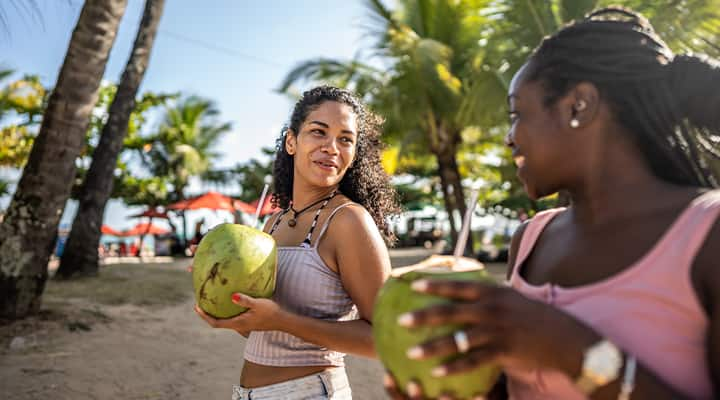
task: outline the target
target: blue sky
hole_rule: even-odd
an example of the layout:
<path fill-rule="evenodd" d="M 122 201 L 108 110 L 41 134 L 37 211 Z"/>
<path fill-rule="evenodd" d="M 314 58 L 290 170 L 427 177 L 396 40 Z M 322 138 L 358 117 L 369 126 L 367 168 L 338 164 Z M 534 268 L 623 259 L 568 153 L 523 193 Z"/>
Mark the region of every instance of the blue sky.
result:
<path fill-rule="evenodd" d="M 350 59 L 361 49 L 371 45 L 362 28 L 369 23 L 368 11 L 362 1 L 309 0 L 305 1 L 276 0 L 266 1 L 222 0 L 201 1 L 193 0 L 167 0 L 150 63 L 140 91 L 191 93 L 215 100 L 220 108 L 222 120 L 232 122 L 234 127 L 218 148 L 224 157 L 215 166 L 228 166 L 259 156 L 261 147 L 272 146 L 292 107 L 290 99 L 274 91 L 290 69 L 301 61 L 318 57 Z M 73 28 L 82 5 L 81 0 L 36 0 L 42 15 L 34 16 L 21 9 L 5 5 L 7 33 L 0 33 L 0 66 L 26 74 L 38 74 L 45 86 L 53 86 L 62 63 Z M 105 73 L 105 80 L 117 82 L 122 72 L 133 42 L 144 4 L 143 0 L 130 0 Z M 125 218 L 131 211 L 113 201 L 106 211 L 106 222 L 116 228 L 128 227 L 136 221 Z M 71 205 L 63 219 L 63 223 L 71 222 Z M 5 207 L 10 199 L 0 199 L 0 207 Z"/>

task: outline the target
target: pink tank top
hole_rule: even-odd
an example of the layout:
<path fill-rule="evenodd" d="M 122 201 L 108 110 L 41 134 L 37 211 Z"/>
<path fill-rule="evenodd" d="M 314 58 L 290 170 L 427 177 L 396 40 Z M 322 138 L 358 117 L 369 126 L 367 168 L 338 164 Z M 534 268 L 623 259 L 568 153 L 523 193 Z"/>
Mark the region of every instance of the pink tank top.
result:
<path fill-rule="evenodd" d="M 531 285 L 522 278 L 519 271 L 546 225 L 565 209 L 554 209 L 539 213 L 530 222 L 524 232 L 509 284 L 527 297 L 556 306 L 587 324 L 623 349 L 635 355 L 640 363 L 678 391 L 694 399 L 712 399 L 712 386 L 706 355 L 706 339 L 709 320 L 691 284 L 691 266 L 709 231 L 720 213 L 720 190 L 708 192 L 694 199 L 673 223 L 651 250 L 638 261 L 621 272 L 604 280 L 589 285 L 567 288 L 548 283 L 539 286 Z M 506 370 L 510 399 L 587 399 L 575 387 L 568 375 L 554 370 Z"/>

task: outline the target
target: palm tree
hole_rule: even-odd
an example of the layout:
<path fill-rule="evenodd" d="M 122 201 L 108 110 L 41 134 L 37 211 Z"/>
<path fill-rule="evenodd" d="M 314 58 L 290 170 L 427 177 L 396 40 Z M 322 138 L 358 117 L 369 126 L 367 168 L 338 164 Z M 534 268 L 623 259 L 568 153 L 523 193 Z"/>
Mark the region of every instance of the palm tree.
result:
<path fill-rule="evenodd" d="M 212 149 L 223 135 L 230 131 L 232 127 L 230 123 L 220 123 L 216 118 L 219 112 L 214 103 L 208 100 L 192 96 L 181 100 L 178 104 L 166 110 L 164 121 L 160 127 L 158 133 L 147 139 L 149 150 L 143 154 L 143 162 L 149 169 L 152 175 L 167 177 L 172 189 L 170 195 L 170 201 L 179 201 L 185 199 L 184 191 L 188 184 L 191 177 L 197 177 L 208 171 L 211 161 L 220 155 Z M 183 212 L 183 236 L 186 232 L 186 220 Z"/>
<path fill-rule="evenodd" d="M 40 130 L 0 229 L 0 290 L 3 294 L 0 299 L 0 317 L 20 318 L 37 311 L 40 307 L 41 297 L 47 277 L 47 266 L 56 236 L 58 224 L 75 176 L 75 160 L 82 148 L 89 121 L 89 115 L 94 105 L 105 68 L 127 1 L 86 0 L 70 41 L 69 47 L 54 90 L 49 99 Z"/>
<path fill-rule="evenodd" d="M 498 21 L 489 40 L 489 47 L 496 49 L 493 58 L 487 58 L 496 62 L 488 65 L 497 69 L 501 64 L 506 63 L 504 74 L 505 80 L 512 76 L 522 64 L 533 48 L 539 44 L 542 38 L 556 31 L 563 25 L 575 19 L 579 19 L 592 10 L 603 6 L 616 5 L 625 6 L 641 13 L 650 20 L 656 30 L 675 52 L 701 52 L 716 57 L 720 55 L 720 18 L 720 0 L 694 0 L 661 2 L 644 0 L 500 0 L 495 3 L 494 18 Z"/>
<path fill-rule="evenodd" d="M 620 3 L 636 9 L 651 17 L 658 30 L 677 49 L 694 49 L 716 54 L 720 28 L 715 17 L 720 5 L 718 0 L 695 0 L 666 4 L 636 0 L 621 1 L 579 0 L 457 0 L 400 0 L 396 11 L 389 10 L 378 0 L 369 0 L 368 4 L 374 24 L 368 32 L 379 40 L 373 50 L 388 68 L 374 68 L 358 60 L 347 62 L 328 59 L 317 59 L 301 63 L 286 76 L 279 90 L 288 91 L 293 83 L 304 80 L 321 81 L 352 88 L 361 94 L 387 119 L 386 130 L 402 149 L 399 154 L 432 154 L 436 161 L 446 208 L 451 215 L 457 209 L 464 213 L 464 200 L 457 154 L 463 147 L 462 132 L 469 127 L 479 128 L 482 134 L 479 141 L 500 145 L 505 131 L 505 93 L 511 77 L 543 37 L 555 31 L 563 24 L 607 3 Z"/>
<path fill-rule="evenodd" d="M 128 130 L 128 124 L 136 103 L 135 97 L 148 65 L 151 52 L 164 4 L 164 0 L 146 0 L 143 17 L 140 23 L 133 48 L 109 111 L 108 119 L 102 131 L 99 143 L 92 155 L 92 161 L 79 194 L 79 207 L 55 277 L 65 279 L 75 276 L 97 275 L 98 269 L 98 247 L 101 235 L 100 228 L 102 224 L 105 206 L 112 192 L 114 173 L 119 155 L 123 147 L 123 142 Z"/>
<path fill-rule="evenodd" d="M 480 123 L 486 115 L 478 112 L 478 104 L 490 104 L 502 101 L 502 87 L 495 76 L 479 68 L 485 52 L 481 44 L 488 35 L 488 28 L 492 21 L 479 11 L 490 6 L 490 0 L 430 1 L 408 0 L 399 1 L 399 12 L 391 12 L 378 0 L 367 2 L 376 26 L 370 31 L 378 40 L 374 50 L 389 67 L 385 69 L 374 68 L 355 60 L 349 63 L 331 60 L 316 60 L 303 63 L 288 74 L 280 89 L 287 90 L 293 82 L 303 79 L 322 80 L 351 87 L 369 100 L 372 105 L 386 117 L 386 129 L 403 148 L 399 153 L 432 154 L 436 162 L 446 209 L 450 216 L 451 234 L 454 242 L 457 236 L 454 216 L 456 210 L 464 215 L 466 207 L 457 158 L 463 129 L 471 123 Z M 477 84 L 484 84 L 496 91 L 495 95 L 478 98 L 475 94 Z"/>

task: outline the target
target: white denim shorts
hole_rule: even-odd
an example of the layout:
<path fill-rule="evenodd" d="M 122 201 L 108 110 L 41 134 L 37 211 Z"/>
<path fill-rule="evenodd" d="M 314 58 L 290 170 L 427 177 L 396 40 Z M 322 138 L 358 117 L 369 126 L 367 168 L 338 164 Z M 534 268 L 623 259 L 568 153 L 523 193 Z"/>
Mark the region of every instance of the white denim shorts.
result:
<path fill-rule="evenodd" d="M 299 378 L 292 380 L 255 388 L 245 388 L 239 385 L 233 385 L 232 400 L 346 400 L 353 399 L 348 379 L 344 368 L 332 368 L 322 372 Z"/>

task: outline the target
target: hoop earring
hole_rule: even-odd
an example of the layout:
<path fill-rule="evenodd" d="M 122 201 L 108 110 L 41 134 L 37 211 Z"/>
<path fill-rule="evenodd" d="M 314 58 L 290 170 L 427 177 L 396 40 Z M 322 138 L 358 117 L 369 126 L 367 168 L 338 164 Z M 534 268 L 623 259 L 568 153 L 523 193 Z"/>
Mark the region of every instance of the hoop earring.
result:
<path fill-rule="evenodd" d="M 576 118 L 572 118 L 570 122 L 570 127 L 574 128 L 578 128 L 580 124 L 578 120 Z"/>

